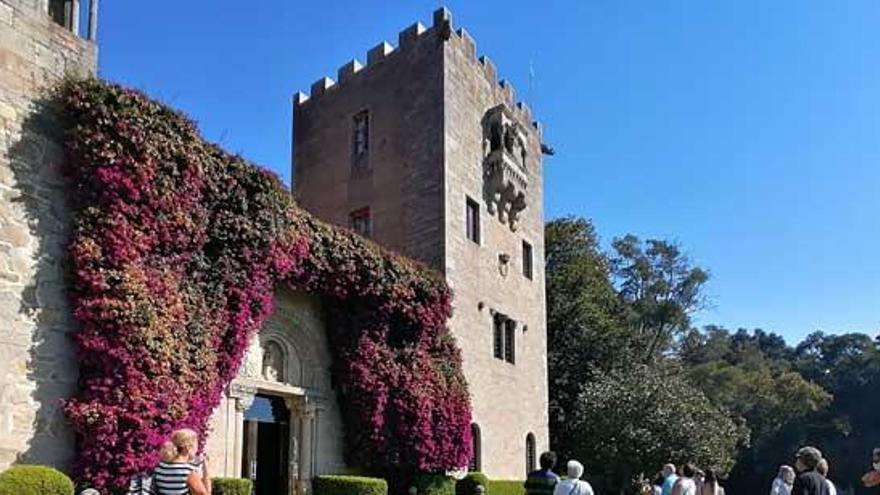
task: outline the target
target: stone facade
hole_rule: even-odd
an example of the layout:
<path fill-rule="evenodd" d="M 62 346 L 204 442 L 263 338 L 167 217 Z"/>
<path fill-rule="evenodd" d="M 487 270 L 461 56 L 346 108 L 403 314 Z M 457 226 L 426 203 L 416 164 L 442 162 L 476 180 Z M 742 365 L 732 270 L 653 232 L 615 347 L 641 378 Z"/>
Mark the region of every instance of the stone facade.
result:
<path fill-rule="evenodd" d="M 330 371 L 331 357 L 319 300 L 309 295 L 282 290 L 275 296 L 275 310 L 260 334 L 253 339 L 237 379 L 233 382 L 211 420 L 212 433 L 207 442 L 206 451 L 210 459 L 212 476 L 247 477 L 251 474 L 243 471 L 243 459 L 245 436 L 243 429 L 245 414 L 257 394 L 282 398 L 290 411 L 289 485 L 287 494 L 308 493 L 309 482 L 315 475 L 346 472 L 343 456 L 343 423 L 337 399 L 331 386 Z M 265 354 L 268 349 L 275 355 L 270 357 Z"/>
<path fill-rule="evenodd" d="M 91 75 L 96 71 L 96 45 L 70 31 L 75 25 L 61 26 L 49 17 L 49 0 L 0 0 L 0 319 L 4 327 L 0 340 L 0 472 L 15 460 L 66 467 L 73 453 L 73 440 L 58 405 L 59 400 L 70 395 L 76 384 L 77 368 L 69 332 L 74 328 L 65 296 L 63 263 L 68 229 L 64 182 L 59 172 L 63 153 L 54 117 L 41 102 L 46 88 L 66 74 Z M 70 23 L 79 17 L 68 16 Z"/>
<path fill-rule="evenodd" d="M 371 220 L 370 236 L 381 244 L 423 261 L 444 273 L 455 292 L 454 316 L 449 324 L 462 350 L 478 436 L 478 468 L 494 479 L 523 479 L 527 468 L 527 435 L 532 439 L 536 455 L 548 447 L 548 401 L 546 355 L 546 318 L 544 285 L 543 188 L 540 130 L 524 104 L 516 103 L 511 85 L 497 82 L 494 65 L 486 58 L 477 58 L 474 41 L 464 30 L 453 31 L 450 12 L 438 9 L 430 30 L 416 24 L 400 33 L 397 49 L 384 42 L 369 52 L 366 68 L 354 61 L 339 69 L 337 84 L 325 77 L 312 85 L 310 97 L 299 93 L 294 100 L 294 194 L 304 207 L 325 220 L 348 226 L 351 213 L 369 208 Z M 353 125 L 365 109 L 369 118 L 367 167 L 353 156 Z M 466 206 L 475 205 L 478 219 L 476 242 L 468 237 Z M 511 331 L 502 328 L 503 340 L 512 339 L 511 350 L 497 349 L 496 321 L 511 322 Z M 523 257 L 530 253 L 531 261 L 525 270 Z"/>

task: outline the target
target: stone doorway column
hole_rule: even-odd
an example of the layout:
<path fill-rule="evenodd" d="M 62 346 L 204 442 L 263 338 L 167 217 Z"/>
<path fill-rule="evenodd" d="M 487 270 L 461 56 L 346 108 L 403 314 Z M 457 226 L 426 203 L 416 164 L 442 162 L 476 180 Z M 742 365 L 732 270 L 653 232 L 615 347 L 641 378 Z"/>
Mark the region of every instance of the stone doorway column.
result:
<path fill-rule="evenodd" d="M 234 403 L 234 409 L 227 418 L 228 423 L 227 432 L 234 434 L 232 439 L 233 445 L 231 451 L 233 455 L 228 457 L 226 461 L 227 472 L 234 473 L 235 477 L 243 478 L 248 477 L 248 473 L 243 472 L 242 468 L 244 439 L 245 434 L 244 429 L 244 412 L 250 407 L 253 402 L 257 392 L 256 387 L 234 382 L 230 385 L 228 395 L 230 402 Z"/>
<path fill-rule="evenodd" d="M 292 396 L 287 399 L 287 404 L 291 411 L 291 495 L 311 495 L 311 480 L 316 474 L 318 446 L 318 432 L 319 404 L 307 396 Z"/>

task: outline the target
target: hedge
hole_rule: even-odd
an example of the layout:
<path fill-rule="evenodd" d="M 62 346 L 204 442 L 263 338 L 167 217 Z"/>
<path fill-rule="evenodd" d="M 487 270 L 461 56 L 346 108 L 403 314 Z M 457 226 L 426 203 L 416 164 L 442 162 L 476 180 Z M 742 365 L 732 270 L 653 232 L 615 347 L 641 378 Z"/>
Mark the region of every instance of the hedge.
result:
<path fill-rule="evenodd" d="M 331 475 L 324 475 L 313 478 L 312 487 L 314 495 L 387 495 L 388 491 L 388 484 L 384 479 L 359 476 Z"/>
<path fill-rule="evenodd" d="M 0 495 L 74 495 L 74 484 L 67 475 L 50 467 L 31 465 L 16 465 L 0 474 Z"/>
<path fill-rule="evenodd" d="M 456 495 L 456 482 L 452 478 L 439 474 L 419 474 L 414 477 L 413 484 L 418 491 L 418 495 Z"/>
<path fill-rule="evenodd" d="M 467 474 L 464 478 L 458 481 L 455 486 L 455 491 L 456 495 L 477 495 L 477 491 L 476 487 L 479 485 L 483 486 L 486 492 L 488 492 L 489 479 L 486 475 L 480 472 L 472 472 Z"/>
<path fill-rule="evenodd" d="M 486 495 L 524 495 L 525 492 L 524 487 L 524 481 L 513 481 L 505 480 L 501 481 L 495 480 L 489 480 L 486 492 Z"/>
<path fill-rule="evenodd" d="M 212 478 L 212 495 L 252 495 L 253 485 L 251 479 L 236 478 Z"/>

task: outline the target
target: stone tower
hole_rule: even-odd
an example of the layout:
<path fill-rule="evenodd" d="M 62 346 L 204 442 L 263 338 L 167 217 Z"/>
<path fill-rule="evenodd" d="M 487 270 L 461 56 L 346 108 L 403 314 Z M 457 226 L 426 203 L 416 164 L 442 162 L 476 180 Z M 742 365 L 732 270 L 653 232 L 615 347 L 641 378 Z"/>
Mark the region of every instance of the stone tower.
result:
<path fill-rule="evenodd" d="M 463 352 L 464 369 L 472 398 L 476 454 L 471 467 L 497 479 L 522 479 L 548 444 L 548 422 L 541 132 L 524 104 L 516 102 L 513 87 L 497 80 L 495 66 L 486 57 L 477 57 L 473 39 L 462 29 L 454 30 L 449 10 L 436 10 L 430 29 L 418 23 L 400 32 L 397 48 L 383 42 L 368 52 L 365 66 L 354 60 L 338 69 L 337 81 L 324 77 L 312 85 L 310 97 L 299 92 L 294 100 L 293 189 L 300 204 L 320 218 L 349 227 L 387 247 L 422 261 L 443 273 L 454 291 L 454 317 L 449 322 Z"/>
<path fill-rule="evenodd" d="M 73 454 L 73 436 L 67 428 L 58 401 L 74 392 L 78 374 L 73 345 L 68 336 L 73 327 L 65 297 L 63 264 L 68 228 L 64 183 L 60 171 L 63 156 L 56 118 L 43 103 L 44 91 L 66 74 L 95 75 L 97 51 L 95 41 L 98 0 L 68 0 L 0 0 L 0 322 L 4 323 L 0 343 L 0 472 L 14 461 L 54 465 L 64 469 Z"/>

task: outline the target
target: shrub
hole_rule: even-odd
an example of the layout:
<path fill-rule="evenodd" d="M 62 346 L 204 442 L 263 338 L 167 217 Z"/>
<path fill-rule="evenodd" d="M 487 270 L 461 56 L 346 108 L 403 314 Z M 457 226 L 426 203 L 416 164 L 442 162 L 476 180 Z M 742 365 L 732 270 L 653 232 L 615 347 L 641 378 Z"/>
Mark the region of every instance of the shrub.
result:
<path fill-rule="evenodd" d="M 417 474 L 413 480 L 413 485 L 418 489 L 418 495 L 456 495 L 456 483 L 452 478 L 439 474 Z"/>
<path fill-rule="evenodd" d="M 181 114 L 132 90 L 94 80 L 69 81 L 57 92 L 64 126 L 72 221 L 68 252 L 72 267 L 70 299 L 73 315 L 79 324 L 74 337 L 79 355 L 79 389 L 64 408 L 78 439 L 74 469 L 77 479 L 103 490 L 125 486 L 131 477 L 154 467 L 160 443 L 175 429 L 188 426 L 205 438 L 209 420 L 231 380 L 236 376 L 249 343 L 272 311 L 274 288 L 287 286 L 322 298 L 326 303 L 333 373 L 344 421 L 346 459 L 370 469 L 439 472 L 467 464 L 470 454 L 470 403 L 459 350 L 447 326 L 453 295 L 440 274 L 392 253 L 351 232 L 322 223 L 297 206 L 278 177 L 202 139 L 195 124 Z"/>
<path fill-rule="evenodd" d="M 494 480 L 490 480 L 486 491 L 488 495 L 524 495 L 524 481 Z"/>
<path fill-rule="evenodd" d="M 0 495 L 74 495 L 74 484 L 65 474 L 50 467 L 31 465 L 17 465 L 0 474 Z"/>
<path fill-rule="evenodd" d="M 486 492 L 488 492 L 489 478 L 481 472 L 472 472 L 467 474 L 464 478 L 458 481 L 455 486 L 455 495 L 477 495 L 477 491 L 476 487 L 479 485 L 483 486 Z"/>
<path fill-rule="evenodd" d="M 387 495 L 388 489 L 387 483 L 384 479 L 359 476 L 325 475 L 313 478 L 312 487 L 314 495 Z"/>
<path fill-rule="evenodd" d="M 212 478 L 212 495 L 252 495 L 253 485 L 251 479 L 236 478 Z"/>

